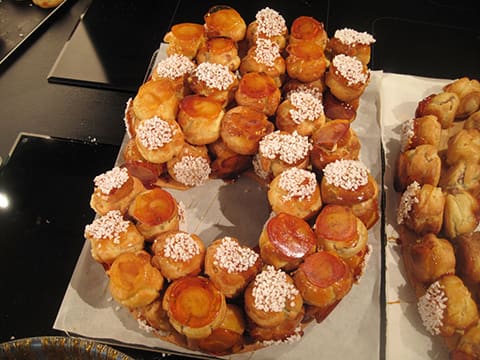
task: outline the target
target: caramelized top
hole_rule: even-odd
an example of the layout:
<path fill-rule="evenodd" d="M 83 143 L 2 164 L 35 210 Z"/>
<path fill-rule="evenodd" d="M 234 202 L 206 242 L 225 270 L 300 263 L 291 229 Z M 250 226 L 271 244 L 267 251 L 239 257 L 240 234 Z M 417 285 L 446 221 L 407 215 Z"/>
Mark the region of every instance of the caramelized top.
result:
<path fill-rule="evenodd" d="M 250 72 L 244 75 L 240 81 L 238 91 L 250 97 L 255 98 L 260 98 L 272 95 L 276 91 L 278 90 L 274 80 L 269 76 L 263 73 Z"/>

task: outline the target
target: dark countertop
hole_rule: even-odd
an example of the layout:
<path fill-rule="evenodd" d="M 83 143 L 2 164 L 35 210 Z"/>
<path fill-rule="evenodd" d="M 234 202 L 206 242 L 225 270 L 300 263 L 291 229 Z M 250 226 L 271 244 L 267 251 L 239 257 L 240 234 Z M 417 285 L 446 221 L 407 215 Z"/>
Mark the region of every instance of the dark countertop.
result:
<path fill-rule="evenodd" d="M 5 163 L 0 171 L 0 195 L 7 194 L 10 198 L 10 207 L 0 210 L 0 275 L 3 292 L 0 302 L 0 342 L 23 337 L 60 334 L 52 326 L 82 246 L 84 226 L 92 221 L 94 215 L 88 205 L 93 177 L 113 166 L 124 134 L 123 112 L 127 99 L 135 93 L 117 84 L 111 88 L 90 83 L 83 86 L 48 81 L 48 77 L 66 42 L 72 34 L 80 17 L 90 5 L 91 0 L 67 0 L 65 4 L 20 45 L 0 66 L 0 155 Z M 309 14 L 324 22 L 330 36 L 336 29 L 347 27 L 372 33 L 378 41 L 373 48 L 371 69 L 431 77 L 452 78 L 464 76 L 480 79 L 480 31 L 475 1 L 464 0 L 412 1 L 392 2 L 369 1 L 365 2 L 292 0 L 250 3 L 238 0 L 221 2 L 231 4 L 248 20 L 255 12 L 267 5 L 281 12 L 290 24 L 295 16 Z M 108 29 L 112 34 L 125 15 L 124 26 L 132 36 L 123 46 L 143 48 L 138 54 L 153 54 L 169 24 L 185 21 L 201 22 L 204 12 L 217 1 L 178 0 L 156 7 L 156 21 L 132 20 L 132 16 L 112 9 L 112 19 L 99 21 L 97 31 Z M 142 55 L 143 62 L 133 69 L 117 67 L 117 73 L 132 71 L 129 81 L 140 85 L 150 60 Z M 52 139 L 24 136 L 10 158 L 9 152 L 21 132 L 45 135 Z M 116 0 L 134 8 L 140 14 L 150 10 L 143 8 L 148 2 Z M 152 358 L 160 355 L 146 352 L 132 352 L 138 358 Z M 154 36 L 144 43 L 134 36 L 146 32 Z M 111 40 L 111 46 L 121 46 L 122 42 Z M 118 34 L 126 34 L 118 29 Z"/>

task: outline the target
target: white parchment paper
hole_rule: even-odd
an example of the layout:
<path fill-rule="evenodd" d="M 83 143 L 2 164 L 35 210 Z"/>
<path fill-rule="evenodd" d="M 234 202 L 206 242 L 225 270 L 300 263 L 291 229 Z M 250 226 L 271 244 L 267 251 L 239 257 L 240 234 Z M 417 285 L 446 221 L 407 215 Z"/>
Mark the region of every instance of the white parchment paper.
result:
<path fill-rule="evenodd" d="M 390 360 L 421 360 L 425 359 L 448 360 L 448 351 L 440 338 L 429 335 L 422 324 L 417 308 L 414 294 L 409 287 L 404 272 L 400 255 L 400 247 L 397 243 L 396 214 L 400 194 L 396 193 L 393 186 L 396 160 L 400 151 L 401 124 L 407 120 L 413 118 L 418 102 L 429 95 L 441 92 L 443 86 L 453 80 L 426 78 L 404 75 L 384 73 L 380 86 L 380 101 L 382 133 L 382 139 L 385 151 L 385 168 L 384 187 L 386 196 L 385 213 L 386 234 L 387 238 L 386 253 L 386 316 L 387 320 L 386 347 L 386 358 Z"/>
<path fill-rule="evenodd" d="M 369 243 L 373 249 L 365 274 L 322 324 L 311 324 L 300 341 L 293 344 L 275 345 L 252 353 L 238 354 L 224 357 L 230 359 L 274 359 L 278 360 L 315 358 L 372 360 L 380 357 L 380 338 L 381 238 L 379 221 L 369 232 Z M 90 254 L 90 244 L 85 242 L 54 325 L 56 329 L 80 336 L 91 338 L 107 343 L 159 351 L 187 354 L 201 357 L 201 354 L 184 349 L 163 341 L 141 329 L 127 310 L 115 303 L 108 291 L 108 280 L 102 267 L 93 260 Z M 183 203 L 186 210 L 186 230 L 198 234 L 206 244 L 225 235 L 235 236 L 245 243 L 255 245 L 262 227 L 270 212 L 265 190 L 255 181 L 246 176 L 232 184 L 217 180 L 210 181 L 205 185 L 186 191 L 171 191 L 175 198 Z M 352 126 L 356 130 L 362 145 L 360 157 L 377 181 L 381 185 L 382 167 L 380 148 L 381 138 L 377 104 L 382 73 L 376 71 L 372 73 L 370 84 L 361 99 L 357 117 Z"/>

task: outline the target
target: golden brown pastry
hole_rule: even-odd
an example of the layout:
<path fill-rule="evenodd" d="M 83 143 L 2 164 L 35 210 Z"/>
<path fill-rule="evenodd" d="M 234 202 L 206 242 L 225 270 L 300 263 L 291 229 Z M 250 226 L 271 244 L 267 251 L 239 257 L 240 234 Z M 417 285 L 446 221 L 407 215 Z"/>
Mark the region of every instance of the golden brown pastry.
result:
<path fill-rule="evenodd" d="M 185 56 L 180 54 L 173 54 L 158 62 L 152 72 L 151 77 L 154 80 L 170 80 L 177 92 L 178 97 L 181 98 L 189 93 L 189 89 L 187 82 L 188 77 L 193 70 L 195 69 L 196 65 L 192 60 Z"/>
<path fill-rule="evenodd" d="M 126 167 L 114 167 L 114 168 L 95 177 L 94 182 L 95 187 L 90 199 L 90 206 L 98 215 L 103 215 L 112 210 L 118 210 L 124 215 L 130 203 L 137 194 L 145 189 L 141 181 L 135 177 L 131 175 Z"/>
<path fill-rule="evenodd" d="M 460 278 L 454 275 L 445 275 L 430 285 L 423 296 L 419 298 L 417 305 L 423 323 L 428 332 L 434 335 L 450 336 L 457 332 L 461 332 L 478 322 L 478 312 L 477 307 L 469 291 Z"/>
<path fill-rule="evenodd" d="M 178 230 L 179 224 L 179 211 L 176 201 L 170 193 L 158 187 L 143 191 L 138 194 L 131 204 L 128 210 L 128 214 L 133 218 L 139 231 L 143 234 L 146 240 L 153 241 L 155 237 L 163 232 L 171 230 Z"/>
<path fill-rule="evenodd" d="M 123 153 L 124 164 L 122 166 L 128 169 L 129 174 L 138 179 L 146 186 L 149 186 L 154 183 L 159 178 L 160 174 L 164 172 L 166 165 L 165 163 L 159 164 L 152 163 L 146 160 L 141 154 L 137 147 L 135 139 L 131 138 L 126 144 Z"/>
<path fill-rule="evenodd" d="M 246 23 L 238 12 L 234 8 L 224 5 L 218 5 L 209 9 L 209 10 L 204 17 L 206 34 L 209 38 L 220 37 L 227 37 L 232 39 L 236 42 L 243 40 L 246 33 Z"/>
<path fill-rule="evenodd" d="M 246 287 L 261 269 L 262 265 L 262 261 L 258 254 L 248 247 L 240 245 L 238 239 L 230 237 L 224 237 L 214 241 L 207 247 L 205 259 L 205 273 L 219 290 L 228 298 L 234 298 L 240 295 Z"/>
<path fill-rule="evenodd" d="M 303 316 L 303 300 L 291 277 L 281 269 L 276 270 L 272 265 L 267 265 L 255 278 L 248 286 L 244 293 L 244 303 L 246 315 L 251 323 L 249 328 L 253 337 L 258 340 L 281 340 L 291 335 L 299 324 Z M 271 331 L 276 328 L 282 331 Z"/>
<path fill-rule="evenodd" d="M 157 80 L 149 80 L 140 86 L 134 98 L 133 99 L 132 108 L 135 118 L 133 122 L 136 129 L 139 122 L 156 116 L 166 120 L 175 120 L 179 103 L 178 90 L 170 79 L 161 79 Z"/>
<path fill-rule="evenodd" d="M 350 290 L 353 285 L 353 278 L 352 271 L 347 263 L 335 252 L 320 250 L 315 253 L 308 255 L 293 276 L 295 284 L 306 303 L 322 309 L 334 304 L 342 299 Z"/>
<path fill-rule="evenodd" d="M 350 121 L 341 119 L 329 121 L 319 128 L 314 131 L 311 137 L 312 144 L 311 161 L 313 168 L 321 172 L 326 165 L 337 160 L 343 159 L 358 160 L 361 146 L 359 139 L 356 133 L 350 125 Z"/>
<path fill-rule="evenodd" d="M 370 62 L 371 52 L 371 46 L 376 41 L 372 35 L 365 32 L 359 32 L 355 30 L 347 28 L 336 30 L 333 37 L 329 39 L 327 46 L 327 50 L 331 57 L 341 54 L 354 57 L 360 60 L 365 66 Z"/>
<path fill-rule="evenodd" d="M 291 44 L 287 46 L 286 68 L 288 74 L 291 78 L 296 79 L 302 82 L 312 82 L 321 79 L 325 73 L 328 66 L 328 62 L 321 46 L 311 42 L 304 41 Z"/>
<path fill-rule="evenodd" d="M 447 129 L 451 127 L 455 119 L 460 100 L 456 94 L 452 92 L 442 92 L 437 94 L 433 94 L 420 101 L 416 109 L 415 114 L 416 117 L 422 117 L 426 115 L 431 115 L 436 116 L 442 128 Z"/>
<path fill-rule="evenodd" d="M 402 124 L 401 143 L 401 152 L 407 151 L 424 144 L 430 144 L 439 149 L 442 133 L 442 128 L 440 123 L 435 115 L 426 115 L 419 117 L 413 118 L 406 121 Z"/>
<path fill-rule="evenodd" d="M 449 138 L 448 143 L 448 148 L 446 152 L 446 161 L 448 165 L 452 165 L 462 160 L 467 161 L 479 163 L 480 161 L 480 129 L 463 129 L 453 136 Z"/>
<path fill-rule="evenodd" d="M 307 170 L 295 168 L 291 168 L 282 172 L 271 181 L 267 195 L 270 204 L 273 211 L 278 214 L 285 213 L 299 217 L 303 219 L 308 219 L 314 216 L 318 212 L 322 205 L 322 199 L 320 193 L 320 189 L 314 173 Z"/>
<path fill-rule="evenodd" d="M 253 155 L 258 151 L 259 141 L 266 135 L 274 131 L 274 126 L 263 112 L 259 111 L 247 106 L 236 106 L 226 112 L 222 121 L 220 135 L 224 143 L 233 151 L 242 155 Z"/>
<path fill-rule="evenodd" d="M 402 241 L 402 249 L 403 259 L 408 272 L 412 277 L 412 281 L 427 286 L 436 281 L 444 275 L 450 275 L 455 274 L 456 259 L 453 245 L 447 239 L 439 237 L 432 233 L 428 233 L 422 236 L 417 236 L 414 241 Z"/>
<path fill-rule="evenodd" d="M 252 155 L 242 155 L 235 152 L 229 148 L 220 137 L 216 142 L 208 145 L 208 147 L 212 161 L 211 165 L 212 177 L 216 178 L 233 179 L 252 166 Z"/>
<path fill-rule="evenodd" d="M 205 247 L 202 240 L 195 234 L 190 234 L 186 232 L 178 230 L 171 230 L 163 233 L 156 237 L 152 246 L 153 257 L 152 258 L 152 264 L 159 269 L 164 277 L 170 281 L 175 280 L 184 276 L 196 276 L 202 272 L 205 255 Z"/>
<path fill-rule="evenodd" d="M 241 60 L 238 54 L 238 50 L 236 42 L 232 39 L 227 37 L 217 37 L 208 39 L 204 45 L 199 50 L 196 59 L 198 63 L 202 63 L 207 62 L 220 64 L 228 67 L 229 71 L 235 71 L 239 68 Z"/>
<path fill-rule="evenodd" d="M 173 329 L 168 320 L 167 313 L 163 310 L 162 305 L 162 300 L 160 296 L 159 298 L 148 304 L 144 306 L 137 307 L 130 310 L 139 323 L 139 327 L 144 329 L 148 332 L 153 332 L 158 334 L 163 335 L 173 334 Z"/>
<path fill-rule="evenodd" d="M 268 39 L 277 43 L 280 49 L 284 49 L 286 46 L 288 34 L 288 29 L 284 17 L 275 10 L 266 7 L 256 13 L 255 20 L 248 25 L 246 35 L 248 42 L 250 48 L 256 43 L 259 38 Z"/>
<path fill-rule="evenodd" d="M 467 129 L 471 129 L 473 128 L 480 129 L 480 111 L 477 111 L 473 113 L 464 121 L 464 128 Z"/>
<path fill-rule="evenodd" d="M 316 242 L 315 235 L 309 224 L 304 220 L 298 217 L 284 213 L 279 213 L 268 219 L 260 235 L 259 240 L 260 253 L 262 258 L 265 263 L 272 265 L 277 269 L 282 269 L 286 271 L 291 271 L 296 269 L 307 255 L 314 253 L 316 249 Z"/>
<path fill-rule="evenodd" d="M 464 334 L 460 338 L 455 347 L 449 354 L 449 359 L 454 360 L 475 360 L 480 358 L 480 324 L 477 323 L 466 330 Z"/>
<path fill-rule="evenodd" d="M 163 309 L 167 312 L 171 325 L 181 334 L 193 339 L 199 339 L 208 337 L 214 329 L 219 327 L 224 320 L 226 313 L 226 303 L 224 295 L 217 289 L 209 279 L 199 276 L 187 276 L 173 281 L 168 287 L 163 298 Z"/>
<path fill-rule="evenodd" d="M 150 264 L 151 256 L 145 250 L 141 250 L 134 253 L 125 253 L 118 256 L 107 273 L 109 277 L 109 289 L 112 296 L 117 302 L 129 308 L 135 308 L 147 305 L 159 298 L 161 290 L 163 286 L 164 280 L 159 270 L 154 267 Z"/>
<path fill-rule="evenodd" d="M 460 100 L 456 115 L 456 118 L 462 119 L 466 118 L 472 114 L 480 109 L 480 82 L 475 79 L 470 79 L 467 77 L 462 77 L 445 86 L 443 90 L 446 92 L 452 92 L 457 94 Z"/>
<path fill-rule="evenodd" d="M 278 44 L 268 39 L 263 39 L 259 38 L 253 46 L 249 48 L 247 54 L 242 58 L 239 70 L 241 75 L 251 72 L 255 72 L 264 73 L 273 78 L 277 87 L 280 87 L 284 81 L 286 69 L 285 61 L 280 52 Z"/>
<path fill-rule="evenodd" d="M 183 133 L 178 123 L 174 120 L 165 120 L 156 116 L 155 117 L 144 120 L 137 126 L 135 140 L 137 148 L 143 158 L 150 162 L 157 164 L 165 163 L 181 152 L 185 142 Z"/>
<path fill-rule="evenodd" d="M 430 184 L 434 186 L 438 185 L 441 173 L 442 161 L 439 156 L 438 150 L 435 146 L 428 144 L 420 145 L 413 149 L 400 153 L 398 160 L 394 184 L 396 191 L 404 191 L 408 185 L 415 181 L 421 185 L 424 184 Z"/>
<path fill-rule="evenodd" d="M 474 231 L 478 226 L 480 219 L 480 205 L 478 199 L 465 190 L 454 190 L 446 194 L 445 202 L 443 228 L 443 233 L 448 237 L 452 239 L 462 234 L 465 234 Z"/>
<path fill-rule="evenodd" d="M 322 208 L 315 221 L 314 231 L 319 249 L 336 252 L 351 268 L 355 279 L 359 279 L 366 265 L 366 257 L 369 251 L 368 246 L 368 231 L 365 225 L 353 212 L 351 208 L 340 205 L 329 204 Z"/>
<path fill-rule="evenodd" d="M 480 232 L 471 232 L 473 233 L 463 234 L 459 236 L 454 240 L 455 252 L 457 259 L 457 263 L 458 275 L 470 282 L 476 283 L 480 282 Z"/>
<path fill-rule="evenodd" d="M 203 25 L 194 23 L 180 23 L 172 26 L 170 31 L 165 35 L 163 40 L 168 44 L 167 55 L 179 54 L 187 56 L 190 59 L 194 59 L 199 49 L 206 40 L 205 29 Z"/>
<path fill-rule="evenodd" d="M 172 179 L 179 183 L 188 187 L 199 186 L 205 184 L 208 180 L 211 174 L 210 161 L 207 148 L 205 145 L 201 146 L 196 146 L 186 143 L 183 147 L 180 153 L 167 162 L 167 170 Z"/>
<path fill-rule="evenodd" d="M 438 234 L 442 228 L 444 218 L 445 200 L 445 196 L 441 188 L 428 184 L 421 185 L 414 181 L 407 188 L 401 197 L 397 211 L 397 222 L 399 225 L 403 224 L 408 228 L 418 234 L 423 235 L 429 233 Z"/>
<path fill-rule="evenodd" d="M 235 92 L 238 86 L 238 80 L 234 73 L 230 71 L 228 67 L 224 65 L 208 62 L 200 63 L 189 77 L 188 82 L 191 89 L 194 93 L 210 97 L 217 101 L 225 107 L 233 100 Z"/>
<path fill-rule="evenodd" d="M 323 23 L 310 16 L 301 16 L 294 19 L 290 29 L 289 44 L 304 41 L 312 42 L 320 46 L 325 50 L 328 40 L 328 36 Z"/>
<path fill-rule="evenodd" d="M 290 92 L 295 91 L 304 91 L 309 92 L 316 97 L 323 100 L 323 95 L 327 90 L 324 82 L 324 78 L 319 79 L 311 82 L 301 82 L 300 80 L 289 78 L 287 78 L 282 88 L 282 94 L 284 98 L 287 98 Z"/>
<path fill-rule="evenodd" d="M 295 131 L 304 136 L 310 136 L 316 130 L 325 124 L 325 115 L 321 97 L 315 96 L 311 91 L 298 89 L 289 92 L 285 100 L 281 102 L 277 109 L 276 114 L 275 123 L 278 129 L 292 133 Z"/>
<path fill-rule="evenodd" d="M 295 132 L 292 134 L 278 130 L 274 132 L 266 135 L 259 141 L 258 160 L 261 170 L 267 174 L 271 174 L 275 177 L 285 170 L 293 167 L 305 169 L 310 165 L 310 152 L 312 147 L 307 136 L 302 136 Z"/>
<path fill-rule="evenodd" d="M 324 111 L 327 119 L 333 120 L 338 119 L 342 119 L 347 120 L 351 122 L 356 119 L 357 111 L 359 104 L 359 98 L 348 102 L 338 99 L 328 90 L 323 93 L 323 101 Z"/>
<path fill-rule="evenodd" d="M 144 237 L 140 233 L 132 222 L 124 219 L 122 213 L 117 210 L 113 210 L 97 218 L 90 224 L 85 227 L 84 235 L 86 239 L 90 241 L 91 247 L 91 254 L 94 259 L 108 268 L 120 254 L 128 252 L 135 252 L 144 248 Z"/>
<path fill-rule="evenodd" d="M 439 186 L 446 191 L 464 190 L 469 192 L 477 198 L 480 194 L 480 164 L 478 163 L 461 160 L 457 162 L 443 171 L 439 182 Z"/>
<path fill-rule="evenodd" d="M 264 73 L 250 72 L 243 75 L 239 82 L 238 88 L 235 93 L 235 97 L 236 103 L 240 106 L 248 106 L 264 113 L 268 116 L 275 114 L 281 98 L 281 93 L 273 78 Z"/>
<path fill-rule="evenodd" d="M 186 141 L 193 145 L 203 145 L 215 142 L 220 137 L 220 126 L 224 113 L 222 106 L 216 101 L 211 98 L 196 94 L 184 97 L 179 105 L 179 110 L 177 120 L 184 134 Z"/>
<path fill-rule="evenodd" d="M 332 59 L 330 66 L 325 76 L 325 82 L 332 94 L 337 98 L 343 101 L 348 102 L 352 101 L 360 97 L 365 90 L 370 78 L 370 73 L 367 67 L 361 61 L 356 58 L 342 54 L 338 54 Z"/>
<path fill-rule="evenodd" d="M 212 333 L 207 337 L 199 340 L 198 345 L 200 349 L 209 353 L 217 355 L 225 355 L 231 353 L 237 352 L 244 343 L 243 335 L 245 330 L 245 316 L 241 308 L 233 304 L 227 304 L 227 308 L 224 320 L 217 328 L 213 329 Z"/>

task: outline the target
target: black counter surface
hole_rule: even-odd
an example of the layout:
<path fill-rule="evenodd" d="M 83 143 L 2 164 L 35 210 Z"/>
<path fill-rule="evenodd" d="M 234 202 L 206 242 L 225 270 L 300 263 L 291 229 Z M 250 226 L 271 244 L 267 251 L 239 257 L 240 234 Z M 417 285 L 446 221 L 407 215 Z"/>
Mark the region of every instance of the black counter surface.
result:
<path fill-rule="evenodd" d="M 143 80 L 151 55 L 158 48 L 164 33 L 171 24 L 184 21 L 202 22 L 203 15 L 215 1 L 182 0 L 167 2 L 152 8 L 148 1 L 105 0 L 100 4 L 95 0 L 96 11 L 107 12 L 110 19 L 98 15 L 97 22 L 90 26 L 91 34 L 117 34 L 122 36 L 109 41 L 101 40 L 102 48 L 96 49 L 106 68 L 114 72 L 105 79 L 83 78 L 78 70 L 73 79 L 63 73 L 49 81 L 67 41 L 74 37 L 79 20 L 91 4 L 90 0 L 67 0 L 65 4 L 36 29 L 0 65 L 0 157 L 4 158 L 0 173 L 0 205 L 4 194 L 10 201 L 10 206 L 0 209 L 0 276 L 3 291 L 0 300 L 0 342 L 23 337 L 60 334 L 52 326 L 84 241 L 83 228 L 95 217 L 88 204 L 93 177 L 113 166 L 124 134 L 123 112 L 127 100 Z M 348 27 L 372 33 L 378 41 L 373 45 L 371 68 L 375 70 L 442 78 L 470 77 L 480 78 L 480 33 L 476 1 L 410 1 L 394 2 L 368 1 L 361 2 L 289 0 L 248 2 L 239 0 L 222 2 L 233 6 L 250 22 L 256 12 L 266 6 L 276 9 L 286 17 L 288 24 L 298 15 L 311 15 L 324 22 L 330 36 L 337 29 Z M 159 353 L 126 350 L 137 358 L 161 358 Z M 69 56 L 82 49 L 68 48 Z M 34 133 L 42 136 L 18 135 L 21 133 Z M 142 41 L 146 34 L 153 35 L 146 41 Z"/>

